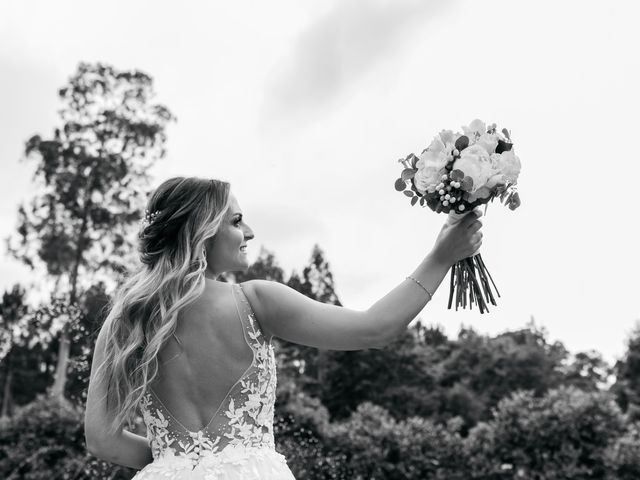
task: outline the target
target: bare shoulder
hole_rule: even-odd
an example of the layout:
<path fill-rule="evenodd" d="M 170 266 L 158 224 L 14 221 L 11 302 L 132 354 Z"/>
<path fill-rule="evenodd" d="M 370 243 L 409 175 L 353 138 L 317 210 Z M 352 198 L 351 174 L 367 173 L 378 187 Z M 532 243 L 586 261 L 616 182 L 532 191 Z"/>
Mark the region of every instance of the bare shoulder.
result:
<path fill-rule="evenodd" d="M 279 289 L 287 287 L 276 282 L 265 280 L 250 280 L 240 284 L 250 304 L 252 309 L 266 336 L 269 338 L 274 335 L 269 326 L 268 316 L 269 308 L 269 304 L 272 300 L 274 295 Z"/>

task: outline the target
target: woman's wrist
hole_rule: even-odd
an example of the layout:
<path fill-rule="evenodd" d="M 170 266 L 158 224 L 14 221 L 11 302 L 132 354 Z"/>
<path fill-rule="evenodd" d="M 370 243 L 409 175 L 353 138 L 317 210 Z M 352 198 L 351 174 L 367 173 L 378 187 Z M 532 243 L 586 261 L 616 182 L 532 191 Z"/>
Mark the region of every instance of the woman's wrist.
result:
<path fill-rule="evenodd" d="M 424 259 L 416 269 L 409 275 L 426 290 L 434 296 L 437 289 L 446 275 L 451 266 L 451 264 L 445 260 L 435 252 L 431 251 Z"/>

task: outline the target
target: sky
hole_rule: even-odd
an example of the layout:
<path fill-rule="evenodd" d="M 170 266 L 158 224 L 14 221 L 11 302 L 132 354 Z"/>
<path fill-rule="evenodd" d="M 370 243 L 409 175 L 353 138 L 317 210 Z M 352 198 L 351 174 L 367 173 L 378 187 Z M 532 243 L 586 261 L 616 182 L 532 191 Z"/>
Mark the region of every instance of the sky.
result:
<path fill-rule="evenodd" d="M 420 316 L 422 322 L 441 325 L 451 336 L 463 325 L 491 335 L 523 327 L 532 319 L 573 352 L 596 349 L 611 363 L 624 353 L 626 340 L 640 316 L 640 271 L 637 181 L 640 176 L 639 156 L 633 142 L 640 129 L 639 3 L 634 0 L 591 1 L 411 0 L 289 0 L 216 2 L 118 1 L 107 2 L 3 0 L 0 6 L 0 236 L 4 239 L 16 229 L 18 205 L 30 199 L 33 164 L 21 160 L 25 140 L 36 133 L 48 136 L 59 122 L 57 93 L 82 61 L 108 63 L 119 69 L 140 69 L 153 77 L 157 99 L 178 117 L 168 128 L 167 156 L 152 169 L 156 184 L 174 175 L 191 175 L 229 180 L 256 238 L 249 243 L 249 257 L 254 260 L 262 246 L 273 252 L 286 273 L 303 268 L 316 242 L 325 251 L 343 305 L 364 310 L 405 279 L 429 252 L 445 219 L 426 208 L 414 207 L 392 187 L 401 169 L 396 159 L 421 152 L 441 129 L 459 130 L 476 118 L 510 129 L 523 166 L 518 185 L 523 206 L 513 212 L 497 203 L 490 205 L 484 218 L 482 254 L 502 295 L 489 313 L 447 310 L 448 286 L 445 281 Z M 32 279 L 31 272 L 4 254 L 4 241 L 0 258 L 0 290 Z"/>

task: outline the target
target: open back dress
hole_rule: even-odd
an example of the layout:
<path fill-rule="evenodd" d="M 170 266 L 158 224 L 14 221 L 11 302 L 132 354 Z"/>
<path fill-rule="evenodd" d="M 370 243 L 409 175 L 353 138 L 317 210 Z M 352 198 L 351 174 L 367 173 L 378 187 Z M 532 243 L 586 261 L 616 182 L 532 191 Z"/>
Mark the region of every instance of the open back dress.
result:
<path fill-rule="evenodd" d="M 206 426 L 198 431 L 190 431 L 170 412 L 149 386 L 140 407 L 145 422 L 154 460 L 133 476 L 135 480 L 165 479 L 238 480 L 295 480 L 283 456 L 275 450 L 273 430 L 274 410 L 276 391 L 276 365 L 272 342 L 267 341 L 248 301 L 240 285 L 232 285 L 232 292 L 245 340 L 254 355 L 250 365 L 231 387 Z"/>

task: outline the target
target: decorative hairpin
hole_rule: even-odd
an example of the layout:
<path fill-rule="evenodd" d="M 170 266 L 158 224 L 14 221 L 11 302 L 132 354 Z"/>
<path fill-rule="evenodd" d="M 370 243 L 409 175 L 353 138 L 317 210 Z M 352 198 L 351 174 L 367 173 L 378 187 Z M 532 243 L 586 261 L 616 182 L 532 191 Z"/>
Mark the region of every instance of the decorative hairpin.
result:
<path fill-rule="evenodd" d="M 143 219 L 142 220 L 142 227 L 145 228 L 153 223 L 156 218 L 161 212 L 160 210 L 154 211 L 156 212 L 151 213 L 150 214 L 148 210 L 145 210 L 145 214 Z"/>

